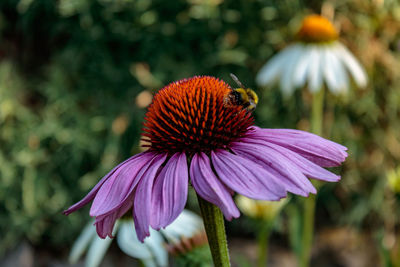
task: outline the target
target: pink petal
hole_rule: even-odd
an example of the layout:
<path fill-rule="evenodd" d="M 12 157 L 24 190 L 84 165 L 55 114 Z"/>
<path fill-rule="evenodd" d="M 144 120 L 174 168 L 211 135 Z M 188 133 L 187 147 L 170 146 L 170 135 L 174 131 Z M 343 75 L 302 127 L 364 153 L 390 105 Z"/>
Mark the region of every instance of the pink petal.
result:
<path fill-rule="evenodd" d="M 161 165 L 163 164 L 168 154 L 160 154 L 153 158 L 149 164 L 145 167 L 141 169 L 138 175 L 139 182 L 136 188 L 136 191 L 134 197 L 134 204 L 133 214 L 135 225 L 136 232 L 139 239 L 142 243 L 145 237 L 150 235 L 149 229 L 150 223 L 150 218 L 152 205 L 151 204 L 152 190 L 154 183 L 155 178 L 160 170 Z"/>
<path fill-rule="evenodd" d="M 221 183 L 212 170 L 210 160 L 206 154 L 201 152 L 194 155 L 191 162 L 190 171 L 190 175 L 192 184 L 196 192 L 204 199 L 214 204 L 219 207 L 227 220 L 231 220 L 233 217 L 236 218 L 240 216 L 240 213 L 233 200 L 228 188 L 222 183 Z"/>
<path fill-rule="evenodd" d="M 80 201 L 75 204 L 63 212 L 66 216 L 73 212 L 81 208 L 95 198 L 96 195 L 102 185 L 122 166 L 129 163 L 130 161 L 134 160 L 138 157 L 139 157 L 144 153 L 140 153 L 126 160 L 118 165 L 114 168 L 98 182 L 94 188 Z"/>
<path fill-rule="evenodd" d="M 285 157 L 278 152 L 266 146 L 262 146 L 250 143 L 241 143 L 237 142 L 232 144 L 232 150 L 243 157 L 251 160 L 263 167 L 268 172 L 275 177 L 284 185 L 286 190 L 292 193 L 304 196 L 308 196 L 309 192 L 315 194 L 316 190 L 312 184 L 304 174 L 300 171 L 298 167 Z"/>
<path fill-rule="evenodd" d="M 144 152 L 134 157 L 130 160 L 119 166 L 109 178 L 101 187 L 97 192 L 90 210 L 90 216 L 100 216 L 111 212 L 123 204 L 134 189 L 139 181 L 140 177 L 138 174 L 144 166 L 149 164 L 157 155 L 155 152 Z"/>
<path fill-rule="evenodd" d="M 132 197 L 133 199 L 132 195 L 129 200 L 129 201 L 124 202 L 124 204 L 116 210 L 113 211 L 113 212 L 106 215 L 103 215 L 96 217 L 95 223 L 96 229 L 98 236 L 104 239 L 108 236 L 113 239 L 112 231 L 113 232 L 114 225 L 117 219 L 121 217 L 131 208 L 132 204 Z"/>
<path fill-rule="evenodd" d="M 286 196 L 286 191 L 283 185 L 272 175 L 264 169 L 261 166 L 246 158 L 236 155 L 224 150 L 211 151 L 212 162 L 218 176 L 222 181 L 226 185 L 233 190 L 247 197 L 262 200 L 278 200 Z"/>
<path fill-rule="evenodd" d="M 347 148 L 341 145 L 323 138 L 314 134 L 298 130 L 284 129 L 263 129 L 253 126 L 247 135 L 248 138 L 259 139 L 279 145 L 299 154 L 304 157 L 322 167 L 330 167 L 339 166 L 345 159 L 349 155 L 345 152 Z"/>
<path fill-rule="evenodd" d="M 340 176 L 337 175 L 323 168 L 303 157 L 299 154 L 279 145 L 261 140 L 254 139 L 248 138 L 244 138 L 240 140 L 244 143 L 251 143 L 255 144 L 259 146 L 264 146 L 274 150 L 290 161 L 305 175 L 310 178 L 331 182 L 336 182 L 340 180 Z"/>
<path fill-rule="evenodd" d="M 188 183 L 188 172 L 187 159 L 185 153 L 176 153 L 170 158 L 165 166 L 156 178 L 152 193 L 152 204 L 150 222 L 151 227 L 158 230 L 162 227 L 164 227 L 168 225 L 177 218 L 184 208 L 187 199 Z"/>

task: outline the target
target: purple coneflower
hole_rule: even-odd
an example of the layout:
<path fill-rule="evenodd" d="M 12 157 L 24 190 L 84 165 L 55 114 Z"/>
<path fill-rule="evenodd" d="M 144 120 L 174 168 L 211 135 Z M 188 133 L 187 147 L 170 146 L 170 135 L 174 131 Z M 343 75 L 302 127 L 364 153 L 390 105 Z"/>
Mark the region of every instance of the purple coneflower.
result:
<path fill-rule="evenodd" d="M 143 139 L 148 142 L 149 149 L 128 159 L 113 169 L 89 192 L 87 196 L 64 212 L 67 216 L 93 200 L 89 215 L 95 217 L 96 230 L 100 237 L 112 236 L 113 227 L 116 220 L 132 209 L 138 239 L 142 241 L 149 235 L 149 227 L 159 229 L 167 226 L 181 213 L 186 203 L 189 181 L 199 196 L 219 207 L 227 220 L 239 217 L 240 213 L 231 196 L 236 192 L 250 198 L 262 200 L 278 200 L 285 197 L 288 192 L 304 196 L 317 191 L 307 178 L 333 182 L 339 181 L 340 177 L 322 168 L 340 165 L 347 158 L 346 147 L 303 131 L 282 129 L 264 129 L 254 126 L 252 114 L 243 105 L 226 105 L 224 101 L 233 89 L 223 81 L 213 77 L 198 76 L 169 84 L 156 94 L 147 112 L 144 125 Z"/>

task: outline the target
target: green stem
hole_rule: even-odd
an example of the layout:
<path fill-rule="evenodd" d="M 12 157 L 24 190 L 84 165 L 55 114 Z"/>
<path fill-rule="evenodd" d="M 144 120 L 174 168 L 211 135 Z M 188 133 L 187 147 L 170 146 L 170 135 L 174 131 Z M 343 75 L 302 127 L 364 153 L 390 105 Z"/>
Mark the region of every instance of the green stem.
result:
<path fill-rule="evenodd" d="M 324 98 L 324 88 L 321 88 L 319 91 L 313 94 L 311 117 L 311 131 L 316 134 L 318 135 L 322 135 L 323 112 Z"/>
<path fill-rule="evenodd" d="M 299 267 L 309 267 L 310 265 L 311 252 L 313 240 L 314 221 L 316 200 L 316 195 L 310 195 L 304 202 L 304 215 L 303 219 L 302 240 L 302 250 L 299 263 Z M 313 96 L 311 118 L 311 131 L 318 135 L 322 134 L 323 115 L 324 93 L 324 88 L 321 88 L 318 92 L 314 93 Z"/>
<path fill-rule="evenodd" d="M 269 222 L 263 222 L 263 223 L 260 230 L 258 234 L 258 259 L 257 266 L 260 267 L 267 267 L 268 255 L 269 239 L 271 227 L 271 223 Z"/>
<path fill-rule="evenodd" d="M 308 267 L 310 262 L 312 244 L 313 242 L 314 215 L 315 211 L 315 205 L 316 199 L 315 195 L 310 195 L 304 202 L 304 214 L 303 221 L 302 238 L 301 255 L 299 267 Z"/>
<path fill-rule="evenodd" d="M 397 246 L 397 250 L 395 254 L 396 255 L 395 258 L 395 262 L 394 266 L 396 267 L 400 267 L 400 233 L 398 233 L 397 236 L 396 244 Z"/>
<path fill-rule="evenodd" d="M 223 215 L 218 207 L 207 201 L 198 196 L 198 200 L 202 215 L 209 244 L 215 267 L 230 267 L 230 262 L 225 231 Z"/>

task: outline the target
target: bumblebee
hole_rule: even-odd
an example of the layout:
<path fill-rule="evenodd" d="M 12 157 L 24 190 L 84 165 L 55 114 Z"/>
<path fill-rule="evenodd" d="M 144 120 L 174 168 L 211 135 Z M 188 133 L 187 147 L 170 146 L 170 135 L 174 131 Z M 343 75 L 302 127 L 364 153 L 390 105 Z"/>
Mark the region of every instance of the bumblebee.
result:
<path fill-rule="evenodd" d="M 240 105 L 247 109 L 248 111 L 252 111 L 255 109 L 258 102 L 258 97 L 256 93 L 251 89 L 244 86 L 235 75 L 231 73 L 230 75 L 232 79 L 236 82 L 239 87 L 239 88 L 232 89 L 232 90 L 224 99 L 224 105 L 227 106 L 235 106 Z"/>

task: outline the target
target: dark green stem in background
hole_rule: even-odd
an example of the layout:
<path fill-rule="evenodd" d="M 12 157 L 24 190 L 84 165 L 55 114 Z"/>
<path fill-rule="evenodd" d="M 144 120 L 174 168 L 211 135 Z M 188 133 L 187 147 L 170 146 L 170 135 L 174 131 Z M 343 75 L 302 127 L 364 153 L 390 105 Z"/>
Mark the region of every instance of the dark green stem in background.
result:
<path fill-rule="evenodd" d="M 263 222 L 260 229 L 259 228 L 258 237 L 258 259 L 257 266 L 260 267 L 266 267 L 267 265 L 268 258 L 269 240 L 270 232 L 272 224 L 273 223 L 267 222 Z"/>
<path fill-rule="evenodd" d="M 224 219 L 220 209 L 216 206 L 198 196 L 198 200 L 202 215 L 209 244 L 215 267 L 231 267 L 230 262 L 225 231 L 224 223 Z"/>
<path fill-rule="evenodd" d="M 324 96 L 324 88 L 321 88 L 319 91 L 313 94 L 311 117 L 311 132 L 312 132 L 318 135 L 322 135 L 323 114 Z"/>
<path fill-rule="evenodd" d="M 305 199 L 304 204 L 304 214 L 303 221 L 302 238 L 301 255 L 299 267 L 309 267 L 310 263 L 312 245 L 313 241 L 314 219 L 316 196 L 314 195 L 310 195 L 309 198 Z"/>
<path fill-rule="evenodd" d="M 304 214 L 303 221 L 301 255 L 299 262 L 299 267 L 309 267 L 310 265 L 311 251 L 313 242 L 314 226 L 314 222 L 316 199 L 316 195 L 310 195 L 304 202 Z M 311 117 L 311 131 L 318 135 L 322 134 L 323 115 L 324 93 L 324 88 L 321 88 L 319 91 L 313 94 L 312 106 Z"/>
<path fill-rule="evenodd" d="M 400 267 L 400 243 L 399 245 L 400 239 L 400 232 L 399 234 L 398 232 L 397 237 L 396 243 L 397 247 L 394 266 L 396 267 Z"/>

